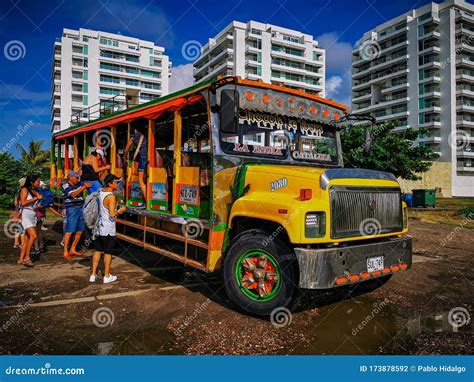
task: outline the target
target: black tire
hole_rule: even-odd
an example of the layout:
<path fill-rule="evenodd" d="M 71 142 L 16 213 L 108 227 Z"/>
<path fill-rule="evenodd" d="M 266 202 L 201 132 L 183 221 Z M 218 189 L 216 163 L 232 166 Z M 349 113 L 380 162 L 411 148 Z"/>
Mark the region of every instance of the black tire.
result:
<path fill-rule="evenodd" d="M 383 276 L 373 279 L 365 281 L 362 282 L 351 286 L 352 291 L 357 292 L 370 292 L 375 290 L 382 286 L 390 280 L 393 275 L 394 274 L 390 274 Z"/>
<path fill-rule="evenodd" d="M 254 229 L 245 232 L 239 235 L 234 239 L 225 256 L 223 267 L 223 276 L 226 292 L 230 300 L 239 308 L 248 313 L 264 316 L 268 316 L 277 308 L 286 308 L 291 309 L 294 298 L 297 294 L 298 275 L 297 270 L 297 262 L 296 257 L 292 249 L 284 242 L 276 238 L 270 241 L 268 240 L 269 236 L 265 231 Z M 238 262 L 241 257 L 250 251 L 258 251 L 260 250 L 264 251 L 271 255 L 278 265 L 280 269 L 281 283 L 278 291 L 274 297 L 269 301 L 256 301 L 252 299 L 244 293 L 238 283 L 236 276 Z"/>

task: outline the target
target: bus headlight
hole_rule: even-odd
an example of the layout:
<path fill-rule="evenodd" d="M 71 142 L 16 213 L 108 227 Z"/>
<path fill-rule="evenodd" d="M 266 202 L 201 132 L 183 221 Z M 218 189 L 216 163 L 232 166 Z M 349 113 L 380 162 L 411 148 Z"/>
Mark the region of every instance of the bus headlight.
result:
<path fill-rule="evenodd" d="M 323 237 L 325 234 L 325 230 L 326 220 L 324 212 L 308 212 L 305 217 L 305 238 L 312 238 Z"/>

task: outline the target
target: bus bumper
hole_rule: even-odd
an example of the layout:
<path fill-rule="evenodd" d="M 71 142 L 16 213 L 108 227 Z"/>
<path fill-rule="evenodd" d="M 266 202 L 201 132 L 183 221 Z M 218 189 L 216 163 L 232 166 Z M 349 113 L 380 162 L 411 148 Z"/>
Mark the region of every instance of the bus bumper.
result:
<path fill-rule="evenodd" d="M 314 249 L 296 248 L 295 252 L 299 267 L 299 287 L 306 289 L 326 289 L 372 279 L 410 268 L 412 263 L 412 238 L 404 237 L 399 237 L 375 243 L 323 249 Z M 374 259 L 379 258 L 375 262 L 380 266 L 380 257 L 383 257 L 383 268 L 379 270 L 369 269 L 369 261 L 373 265 Z"/>

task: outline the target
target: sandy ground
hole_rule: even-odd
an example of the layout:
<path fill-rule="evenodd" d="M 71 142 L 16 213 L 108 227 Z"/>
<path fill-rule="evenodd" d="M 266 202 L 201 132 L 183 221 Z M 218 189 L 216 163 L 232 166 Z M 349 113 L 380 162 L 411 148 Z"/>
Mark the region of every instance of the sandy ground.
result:
<path fill-rule="evenodd" d="M 474 230 L 411 220 L 411 234 L 414 238 L 414 264 L 412 270 L 397 273 L 387 284 L 369 293 L 340 287 L 334 291 L 305 293 L 296 311 L 274 322 L 241 314 L 230 305 L 218 277 L 184 268 L 178 263 L 123 243 L 120 247 L 120 257 L 114 257 L 113 270 L 119 277 L 119 282 L 110 285 L 90 284 L 88 280 L 90 261 L 88 257 L 67 262 L 62 259 L 59 243 L 61 224 L 56 222 L 54 229 L 45 232 L 49 242 L 48 250 L 31 270 L 16 264 L 18 250 L 12 250 L 12 241 L 1 232 L 0 243 L 0 324 L 0 354 L 467 354 L 473 352 L 472 322 L 462 321 L 466 311 L 472 317 L 474 304 L 472 271 L 474 251 Z M 463 324 L 452 326 L 453 317 Z"/>

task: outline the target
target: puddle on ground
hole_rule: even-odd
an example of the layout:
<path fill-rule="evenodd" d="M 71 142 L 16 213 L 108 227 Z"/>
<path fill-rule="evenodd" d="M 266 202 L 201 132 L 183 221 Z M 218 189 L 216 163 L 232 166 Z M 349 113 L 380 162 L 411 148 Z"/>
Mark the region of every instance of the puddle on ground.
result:
<path fill-rule="evenodd" d="M 375 303 L 370 297 L 362 296 L 355 299 L 346 300 L 320 307 L 320 314 L 312 318 L 312 322 L 308 324 L 307 312 L 303 311 L 295 313 L 291 325 L 292 333 L 299 332 L 303 333 L 308 341 L 301 343 L 288 339 L 287 346 L 279 350 L 279 354 L 358 354 L 405 353 L 411 351 L 403 346 L 409 340 L 414 339 L 422 333 L 454 332 L 468 330 L 467 327 L 453 328 L 448 321 L 448 312 L 408 320 L 400 316 L 395 306 L 385 301 Z M 145 332 L 137 332 L 131 338 L 110 342 L 96 344 L 97 354 L 180 354 L 179 343 L 173 333 L 162 328 L 156 330 L 150 329 Z M 274 336 L 288 335 L 288 331 L 272 328 L 270 322 L 259 321 L 264 325 L 268 325 Z M 256 331 L 249 341 L 248 334 L 245 341 L 260 342 L 260 336 L 258 328 L 253 321 Z M 250 321 L 255 319 L 243 316 L 241 330 L 246 330 Z M 234 349 L 213 349 L 224 354 L 230 352 Z M 205 341 L 205 338 L 196 338 L 196 341 Z"/>

